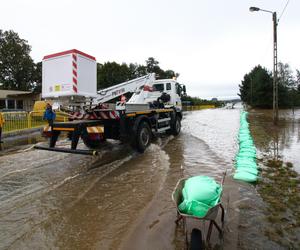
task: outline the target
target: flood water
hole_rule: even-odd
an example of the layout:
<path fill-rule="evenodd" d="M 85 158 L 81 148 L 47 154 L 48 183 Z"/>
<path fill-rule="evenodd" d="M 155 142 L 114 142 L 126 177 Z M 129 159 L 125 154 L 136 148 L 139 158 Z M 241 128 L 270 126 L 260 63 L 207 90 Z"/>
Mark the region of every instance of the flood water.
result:
<path fill-rule="evenodd" d="M 229 249 L 284 249 L 300 247 L 299 242 L 300 215 L 298 209 L 291 207 L 286 211 L 281 207 L 280 213 L 276 210 L 269 193 L 265 194 L 270 179 L 267 163 L 268 159 L 276 158 L 294 164 L 289 168 L 292 178 L 299 178 L 296 171 L 300 172 L 299 146 L 300 134 L 300 110 L 296 110 L 294 114 L 290 111 L 281 111 L 280 125 L 276 128 L 272 126 L 270 111 L 252 110 L 249 114 L 250 126 L 258 152 L 259 164 L 262 169 L 261 180 L 255 185 L 234 181 L 232 177 L 235 156 L 238 150 L 237 134 L 239 128 L 240 109 L 216 109 L 186 112 L 182 124 L 182 133 L 177 137 L 166 137 L 157 139 L 143 154 L 138 154 L 127 146 L 114 141 L 105 142 L 98 157 L 84 156 L 34 150 L 31 145 L 8 154 L 4 153 L 0 155 L 0 249 L 185 249 L 185 236 L 181 226 L 175 224 L 176 210 L 171 198 L 171 194 L 179 179 L 195 175 L 208 175 L 220 182 L 226 170 L 227 174 L 224 185 L 223 203 L 226 210 L 226 217 L 224 238 L 220 240 L 214 230 L 211 247 Z M 67 145 L 68 141 L 63 139 L 58 143 L 62 146 Z M 276 193 L 278 201 L 278 195 L 286 196 L 286 193 Z M 206 224 L 202 225 L 205 234 L 207 229 Z M 296 181 L 296 191 L 300 187 Z M 292 190 L 287 186 L 287 192 Z"/>
<path fill-rule="evenodd" d="M 5 142 L 4 144 L 0 144 L 0 157 L 7 154 L 15 152 L 19 150 L 21 150 L 28 149 L 28 145 L 32 145 L 39 142 L 47 140 L 42 136 L 40 131 L 33 131 L 33 132 L 29 134 L 19 135 L 11 137 L 6 137 L 2 138 Z"/>

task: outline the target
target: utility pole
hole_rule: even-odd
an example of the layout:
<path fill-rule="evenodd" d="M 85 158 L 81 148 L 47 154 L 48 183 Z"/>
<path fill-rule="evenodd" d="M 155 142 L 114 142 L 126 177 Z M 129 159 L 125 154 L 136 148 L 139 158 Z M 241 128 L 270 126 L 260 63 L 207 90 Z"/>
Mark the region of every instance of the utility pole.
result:
<path fill-rule="evenodd" d="M 257 11 L 261 11 L 271 13 L 273 18 L 273 121 L 274 125 L 277 125 L 278 121 L 278 89 L 277 70 L 277 28 L 278 24 L 277 17 L 277 13 L 272 11 L 261 9 L 257 7 L 251 7 L 248 9 L 252 12 Z"/>
<path fill-rule="evenodd" d="M 273 12 L 273 121 L 275 125 L 278 123 L 278 90 L 277 71 L 278 62 L 277 59 L 278 59 L 277 54 L 277 24 L 278 26 L 277 17 L 277 13 L 275 12 Z"/>

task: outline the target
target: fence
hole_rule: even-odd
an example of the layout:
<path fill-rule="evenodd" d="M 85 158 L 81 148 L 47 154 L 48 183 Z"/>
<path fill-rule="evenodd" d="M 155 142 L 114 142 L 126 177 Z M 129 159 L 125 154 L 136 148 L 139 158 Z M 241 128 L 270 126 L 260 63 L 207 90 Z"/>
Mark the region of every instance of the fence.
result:
<path fill-rule="evenodd" d="M 4 117 L 5 121 L 3 128 L 4 133 L 39 127 L 43 126 L 47 124 L 47 121 L 43 120 L 43 115 L 44 111 L 35 111 L 29 112 L 22 111 L 18 112 L 4 112 L 2 113 Z M 183 106 L 183 110 L 186 111 L 191 111 L 205 109 L 215 108 L 215 105 L 201 105 L 197 106 Z M 60 121 L 63 122 L 68 121 L 68 114 L 63 112 L 58 111 L 60 112 L 56 112 L 56 121 Z"/>
<path fill-rule="evenodd" d="M 4 112 L 2 113 L 5 121 L 3 128 L 3 132 L 5 133 L 38 127 L 39 127 L 43 126 L 47 124 L 47 121 L 43 120 L 43 117 L 44 111 L 35 111 L 29 112 L 21 111 L 19 112 Z M 67 121 L 68 119 L 68 114 L 63 112 L 56 112 L 56 121 Z"/>
<path fill-rule="evenodd" d="M 200 105 L 196 106 L 183 106 L 183 111 L 192 111 L 204 109 L 208 109 L 215 108 L 215 105 Z"/>

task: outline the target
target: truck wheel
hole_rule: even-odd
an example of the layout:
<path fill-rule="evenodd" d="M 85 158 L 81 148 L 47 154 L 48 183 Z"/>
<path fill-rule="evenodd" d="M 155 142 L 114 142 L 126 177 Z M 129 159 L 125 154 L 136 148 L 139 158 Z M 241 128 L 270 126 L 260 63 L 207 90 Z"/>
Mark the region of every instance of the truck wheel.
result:
<path fill-rule="evenodd" d="M 175 136 L 179 135 L 179 134 L 181 130 L 181 121 L 180 117 L 176 116 L 175 119 L 175 120 L 171 125 L 171 131 L 170 129 L 171 134 Z"/>
<path fill-rule="evenodd" d="M 138 128 L 136 135 L 136 148 L 138 152 L 143 153 L 147 147 L 148 147 L 151 141 L 151 131 L 149 125 L 145 122 L 141 122 Z"/>
<path fill-rule="evenodd" d="M 92 148 L 92 149 L 100 147 L 100 146 L 103 142 L 106 139 L 101 138 L 99 134 L 99 138 L 95 138 L 95 136 L 90 136 L 89 134 L 85 134 L 81 136 L 82 139 L 84 143 L 88 148 Z"/>

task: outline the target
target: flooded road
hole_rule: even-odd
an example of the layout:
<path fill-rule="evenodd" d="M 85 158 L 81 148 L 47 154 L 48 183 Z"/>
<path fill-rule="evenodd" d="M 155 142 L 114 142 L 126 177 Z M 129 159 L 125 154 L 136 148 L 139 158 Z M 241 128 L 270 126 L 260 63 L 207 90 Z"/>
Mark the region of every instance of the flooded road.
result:
<path fill-rule="evenodd" d="M 158 138 L 143 154 L 138 154 L 125 145 L 110 140 L 105 144 L 99 156 L 94 157 L 33 150 L 30 145 L 24 149 L 0 156 L 0 249 L 184 249 L 185 245 L 183 229 L 175 226 L 176 211 L 171 199 L 171 194 L 177 182 L 181 178 L 196 175 L 209 175 L 220 181 L 225 170 L 228 170 L 224 188 L 223 202 L 227 211 L 224 240 L 212 239 L 213 246 L 222 246 L 226 249 L 248 249 L 253 247 L 271 249 L 287 246 L 265 235 L 260 236 L 262 228 L 269 227 L 268 222 L 263 222 L 267 205 L 258 191 L 258 186 L 233 181 L 231 176 L 233 168 L 235 155 L 238 149 L 236 137 L 239 129 L 240 109 L 231 109 L 218 109 L 187 112 L 182 122 L 182 133 L 177 137 Z M 274 137 L 268 133 L 269 121 L 264 118 L 269 115 L 268 111 L 251 111 L 249 117 L 252 133 L 261 158 L 267 158 L 276 151 L 278 156 L 283 154 L 295 165 L 294 169 L 299 169 L 299 158 L 295 152 L 299 144 L 299 122 L 286 122 L 279 128 Z M 296 114 L 292 119 L 300 119 L 300 112 L 296 110 Z M 69 144 L 65 139 L 58 143 L 62 145 Z M 291 117 L 288 113 L 285 119 L 290 121 Z M 278 138 L 278 144 L 273 138 Z"/>
<path fill-rule="evenodd" d="M 2 139 L 6 142 L 4 144 L 0 144 L 0 157 L 17 151 L 21 151 L 27 149 L 28 149 L 28 145 L 32 145 L 36 143 L 46 141 L 46 138 L 42 137 L 41 132 L 42 131 L 36 130 L 33 131 L 29 133 L 13 136 L 5 137 L 5 135 Z"/>

